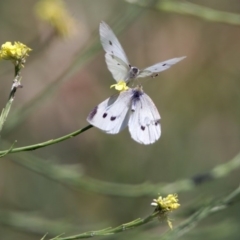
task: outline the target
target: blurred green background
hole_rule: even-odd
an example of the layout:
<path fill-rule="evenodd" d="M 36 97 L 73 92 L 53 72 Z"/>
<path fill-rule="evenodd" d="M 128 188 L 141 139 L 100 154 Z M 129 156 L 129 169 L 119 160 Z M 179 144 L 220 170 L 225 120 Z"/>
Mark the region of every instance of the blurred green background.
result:
<path fill-rule="evenodd" d="M 65 9 L 74 23 L 68 36 L 62 37 L 46 22 L 41 21 L 36 15 L 36 1 L 30 0 L 18 1 L 0 1 L 0 44 L 10 41 L 20 41 L 33 49 L 22 72 L 24 88 L 18 90 L 10 114 L 1 134 L 1 150 L 7 149 L 17 139 L 16 147 L 24 146 L 42 142 L 65 135 L 88 125 L 86 118 L 93 107 L 114 93 L 109 87 L 114 81 L 106 66 L 103 49 L 100 44 L 98 29 L 100 21 L 105 20 L 116 33 L 132 64 L 142 68 L 175 57 L 186 56 L 188 57 L 170 69 L 161 73 L 157 78 L 140 80 L 145 92 L 152 98 L 161 115 L 162 136 L 155 144 L 148 146 L 140 145 L 132 140 L 127 129 L 117 135 L 108 135 L 95 128 L 64 142 L 27 153 L 19 153 L 8 155 L 0 159 L 0 239 L 8 240 L 17 239 L 31 240 L 40 239 L 47 231 L 50 238 L 62 233 L 70 235 L 117 225 L 148 215 L 153 211 L 149 203 L 161 193 L 157 187 L 154 194 L 136 197 L 123 196 L 116 187 L 113 194 L 107 194 L 98 189 L 98 184 L 91 190 L 87 183 L 76 187 L 52 179 L 64 175 L 64 181 L 77 174 L 88 178 L 89 182 L 96 180 L 122 184 L 163 183 L 171 183 L 209 171 L 217 165 L 226 163 L 239 153 L 240 147 L 240 2 L 235 0 L 189 1 L 176 1 L 176 8 L 166 8 L 160 3 L 160 8 L 141 6 L 124 1 L 114 0 L 80 0 L 65 1 Z M 239 170 L 237 169 L 227 176 L 207 183 L 185 192 L 178 192 L 181 208 L 172 214 L 173 226 L 177 226 L 201 205 L 228 194 L 239 186 Z M 230 208 L 209 217 L 181 239 L 239 239 L 240 209 L 239 203 Z M 167 222 L 155 222 L 135 230 L 114 235 L 107 239 L 149 239 L 153 236 L 159 236 L 168 230 Z M 13 65 L 8 61 L 0 61 L 0 108 L 5 107 L 14 75 Z M 177 7 L 179 3 L 190 3 L 188 11 L 194 6 L 204 6 L 206 11 L 195 11 L 196 16 L 183 13 Z M 219 11 L 217 16 L 211 9 L 235 14 L 224 15 Z M 56 171 L 52 173 L 49 166 L 54 166 Z"/>

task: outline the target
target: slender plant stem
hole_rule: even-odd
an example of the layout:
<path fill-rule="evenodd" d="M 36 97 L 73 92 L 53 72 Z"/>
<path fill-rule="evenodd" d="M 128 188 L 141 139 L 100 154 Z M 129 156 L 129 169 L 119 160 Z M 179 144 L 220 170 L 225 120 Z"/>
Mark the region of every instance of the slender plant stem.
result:
<path fill-rule="evenodd" d="M 69 134 L 56 139 L 48 140 L 48 141 L 36 144 L 23 147 L 15 148 L 14 148 L 9 151 L 9 150 L 0 151 L 0 157 L 1 157 L 7 153 L 13 153 L 25 151 L 30 151 L 45 147 L 51 145 L 61 142 L 76 136 L 84 132 L 93 127 L 92 125 L 89 125 L 85 127 Z"/>
<path fill-rule="evenodd" d="M 84 238 L 88 238 L 96 236 L 105 236 L 114 234 L 128 230 L 141 226 L 151 221 L 156 218 L 159 214 L 159 211 L 154 211 L 152 214 L 145 218 L 139 218 L 133 221 L 126 223 L 114 228 L 108 227 L 110 228 L 101 229 L 103 230 L 90 231 L 80 234 L 72 236 L 66 237 L 56 237 L 49 240 L 75 240 Z"/>
<path fill-rule="evenodd" d="M 15 94 L 18 88 L 21 87 L 20 81 L 21 79 L 20 75 L 21 65 L 22 64 L 20 60 L 15 66 L 14 71 L 14 78 L 13 82 L 9 96 L 9 98 L 5 107 L 2 111 L 1 115 L 0 116 L 0 131 L 1 133 L 4 123 L 5 123 L 11 108 L 12 104 L 13 103 Z"/>
<path fill-rule="evenodd" d="M 240 154 L 236 155 L 233 159 L 225 163 L 217 165 L 207 173 L 195 175 L 194 177 L 187 179 L 181 179 L 175 182 L 169 183 L 159 183 L 153 184 L 148 182 L 140 184 L 121 184 L 103 181 L 85 176 L 74 164 L 74 166 L 54 164 L 48 161 L 44 161 L 30 153 L 23 153 L 16 156 L 9 156 L 14 162 L 57 182 L 63 184 L 68 187 L 73 187 L 77 190 L 84 190 L 101 194 L 113 196 L 128 197 L 156 196 L 156 193 L 161 193 L 161 195 L 190 191 L 195 189 L 199 185 L 221 178 L 225 177 L 235 170 L 240 167 Z"/>
<path fill-rule="evenodd" d="M 0 131 L 1 133 L 4 124 L 6 120 L 8 115 L 11 108 L 11 107 L 13 100 L 14 99 L 10 98 L 7 103 L 5 107 L 2 111 L 0 118 Z"/>
<path fill-rule="evenodd" d="M 150 7 L 161 11 L 177 13 L 177 14 L 188 15 L 200 18 L 204 20 L 214 22 L 219 22 L 234 25 L 240 25 L 240 15 L 234 13 L 216 10 L 208 7 L 202 6 L 192 3 L 186 1 L 166 0 L 158 0 Z M 149 8 L 148 0 L 135 1 L 129 0 L 124 0 L 127 2 L 138 5 L 142 7 L 147 7 Z"/>

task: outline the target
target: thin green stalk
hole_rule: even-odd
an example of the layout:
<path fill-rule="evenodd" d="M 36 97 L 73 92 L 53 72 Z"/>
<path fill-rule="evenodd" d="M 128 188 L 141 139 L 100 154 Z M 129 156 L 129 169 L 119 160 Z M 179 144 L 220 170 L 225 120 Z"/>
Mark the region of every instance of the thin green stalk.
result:
<path fill-rule="evenodd" d="M 1 157 L 7 153 L 13 153 L 25 151 L 30 151 L 45 147 L 51 145 L 61 142 L 76 136 L 86 131 L 91 128 L 92 128 L 92 125 L 89 125 L 84 128 L 83 128 L 71 133 L 56 139 L 48 140 L 48 141 L 36 144 L 23 147 L 15 148 L 11 149 L 10 151 L 8 150 L 0 151 L 0 157 Z"/>
<path fill-rule="evenodd" d="M 16 158 L 9 156 L 14 162 L 57 182 L 69 187 L 73 187 L 78 190 L 84 190 L 101 194 L 113 196 L 127 197 L 156 196 L 156 193 L 161 193 L 161 195 L 190 191 L 195 189 L 198 185 L 203 184 L 215 179 L 222 178 L 230 174 L 234 170 L 240 167 L 240 153 L 231 160 L 226 163 L 218 165 L 207 173 L 197 175 L 189 179 L 184 179 L 171 183 L 158 183 L 154 184 L 147 182 L 140 184 L 121 184 L 102 181 L 86 176 L 76 168 L 76 166 L 60 165 L 45 161 L 29 153 L 21 153 Z"/>
<path fill-rule="evenodd" d="M 238 14 L 212 9 L 208 7 L 198 5 L 193 3 L 187 2 L 178 1 L 170 0 L 159 0 L 155 2 L 151 7 L 156 9 L 162 11 L 192 16 L 201 18 L 202 19 L 207 21 L 224 23 L 234 25 L 240 25 L 240 15 Z M 138 5 L 142 7 L 149 7 L 148 0 L 141 0 L 135 1 L 129 0 L 125 0 L 126 2 Z"/>
<path fill-rule="evenodd" d="M 21 68 L 22 64 L 22 62 L 21 61 L 17 61 L 17 64 L 15 65 L 14 78 L 13 82 L 9 96 L 8 102 L 7 103 L 5 107 L 2 111 L 0 118 L 0 131 L 1 133 L 4 123 L 5 123 L 11 108 L 12 104 L 13 103 L 15 94 L 18 88 L 21 87 L 20 80 L 21 80 L 20 73 Z"/>
<path fill-rule="evenodd" d="M 55 220 L 50 220 L 46 218 L 38 216 L 40 215 L 38 214 L 33 214 L 32 212 L 16 211 L 10 211 L 2 209 L 0 211 L 0 221 L 1 225 L 9 226 L 12 228 L 16 229 L 41 236 L 45 233 L 48 232 L 51 237 L 55 236 L 61 232 L 76 232 L 79 228 L 79 226 L 71 224 L 67 221 L 54 219 Z"/>
<path fill-rule="evenodd" d="M 12 102 L 13 104 L 13 100 L 14 99 L 10 98 L 7 103 L 5 107 L 6 108 L 3 108 L 0 118 L 0 131 L 1 133 L 4 124 L 6 120 L 8 115 L 11 108 Z"/>
<path fill-rule="evenodd" d="M 114 228 L 111 227 L 100 230 L 93 231 L 89 231 L 84 233 L 72 236 L 66 237 L 56 237 L 49 240 L 75 240 L 84 238 L 88 238 L 98 236 L 106 236 L 114 234 L 135 228 L 143 225 L 153 220 L 159 215 L 159 211 L 154 211 L 152 214 L 145 218 L 139 218 L 133 221 L 126 223 Z"/>

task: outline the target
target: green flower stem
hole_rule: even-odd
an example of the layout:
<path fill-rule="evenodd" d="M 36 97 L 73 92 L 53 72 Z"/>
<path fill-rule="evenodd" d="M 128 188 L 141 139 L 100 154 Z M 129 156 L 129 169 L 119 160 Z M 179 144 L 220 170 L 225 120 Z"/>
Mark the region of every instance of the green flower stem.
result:
<path fill-rule="evenodd" d="M 94 231 L 90 231 L 80 234 L 72 236 L 66 237 L 56 237 L 49 240 L 75 240 L 84 238 L 88 238 L 96 236 L 105 236 L 114 234 L 128 230 L 145 224 L 151 221 L 158 216 L 159 212 L 160 211 L 154 211 L 152 214 L 147 217 L 142 219 L 140 218 L 137 219 L 128 223 L 126 223 L 114 228 L 111 228 L 111 227 L 100 230 Z"/>
<path fill-rule="evenodd" d="M 0 157 L 1 157 L 7 153 L 13 153 L 25 151 L 30 151 L 45 147 L 51 145 L 61 142 L 76 136 L 86 131 L 91 128 L 92 128 L 92 125 L 88 125 L 87 127 L 83 128 L 69 134 L 56 139 L 49 140 L 45 142 L 36 144 L 23 147 L 15 148 L 11 149 L 10 151 L 8 150 L 0 151 Z"/>
<path fill-rule="evenodd" d="M 15 65 L 14 79 L 10 93 L 8 101 L 0 116 L 0 131 L 1 133 L 4 124 L 7 118 L 11 108 L 12 104 L 14 100 L 14 96 L 17 89 L 20 85 L 20 77 L 21 63 L 17 63 L 19 64 Z"/>
<path fill-rule="evenodd" d="M 56 219 L 52 220 L 46 219 L 48 218 L 41 217 L 37 214 L 33 214 L 32 212 L 28 213 L 30 212 L 11 211 L 0 209 L 0 221 L 1 225 L 9 226 L 14 229 L 16 229 L 41 236 L 46 233 L 48 232 L 51 237 L 55 236 L 59 234 L 59 232 L 77 232 L 78 229 L 79 231 L 79 226 L 71 224 L 67 221 L 59 220 Z"/>
<path fill-rule="evenodd" d="M 84 190 L 101 194 L 113 196 L 128 197 L 136 197 L 147 196 L 156 197 L 156 193 L 161 193 L 162 196 L 170 193 L 176 193 L 194 190 L 198 185 L 203 184 L 215 179 L 222 178 L 230 174 L 234 170 L 240 167 L 240 154 L 239 154 L 231 160 L 226 163 L 218 165 L 211 170 L 206 174 L 201 174 L 189 179 L 184 179 L 171 183 L 162 183 L 152 184 L 147 182 L 142 184 L 120 184 L 107 182 L 91 178 L 86 176 L 74 165 L 74 167 L 70 165 L 60 165 L 45 161 L 29 153 L 23 153 L 16 156 L 8 157 L 18 164 L 58 182 L 70 187 L 73 187 L 77 190 Z"/>
<path fill-rule="evenodd" d="M 188 15 L 201 18 L 202 19 L 207 21 L 224 23 L 234 25 L 240 25 L 240 15 L 238 14 L 227 12 L 216 10 L 206 7 L 195 4 L 188 2 L 169 0 L 158 0 L 152 7 L 157 9 L 161 11 L 171 12 L 179 14 Z M 134 1 L 125 0 L 125 1 L 142 6 L 143 7 L 148 7 L 148 0 Z"/>
<path fill-rule="evenodd" d="M 13 102 L 13 98 L 10 98 L 7 103 L 5 107 L 2 111 L 1 115 L 0 116 L 0 131 L 1 133 L 4 124 L 6 120 L 8 115 L 11 108 L 12 102 Z"/>
<path fill-rule="evenodd" d="M 214 22 L 218 22 L 225 23 L 233 25 L 240 25 L 240 15 L 238 14 L 216 10 L 206 7 L 195 4 L 188 2 L 167 1 L 158 1 L 158 3 L 156 6 L 157 9 L 182 14 L 198 17 L 204 20 Z"/>

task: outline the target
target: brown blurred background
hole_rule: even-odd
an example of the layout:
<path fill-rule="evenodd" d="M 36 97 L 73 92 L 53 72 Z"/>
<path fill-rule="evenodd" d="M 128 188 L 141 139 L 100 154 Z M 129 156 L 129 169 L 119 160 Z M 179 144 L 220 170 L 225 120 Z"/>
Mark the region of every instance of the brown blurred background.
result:
<path fill-rule="evenodd" d="M 20 41 L 33 49 L 22 72 L 24 88 L 18 90 L 10 114 L 1 134 L 1 150 L 7 149 L 17 139 L 16 147 L 24 146 L 42 142 L 62 136 L 88 125 L 86 118 L 93 107 L 115 92 L 108 87 L 115 82 L 106 66 L 103 50 L 100 45 L 98 29 L 101 20 L 106 21 L 116 33 L 132 64 L 142 68 L 174 57 L 187 56 L 184 60 L 153 79 L 142 79 L 141 82 L 146 93 L 152 98 L 161 115 L 162 136 L 155 144 L 148 146 L 140 145 L 132 140 L 127 129 L 117 135 L 108 135 L 95 128 L 64 142 L 27 153 L 18 153 L 9 155 L 0 159 L 0 239 L 8 240 L 17 239 L 40 239 L 47 232 L 53 237 L 64 232 L 68 235 L 114 226 L 148 215 L 154 210 L 150 207 L 151 200 L 161 194 L 157 188 L 155 196 L 133 197 L 108 195 L 85 187 L 76 188 L 53 180 L 47 175 L 38 173 L 21 164 L 22 158 L 29 161 L 29 165 L 36 160 L 68 170 L 67 174 L 83 174 L 89 178 L 118 184 L 169 183 L 210 171 L 213 167 L 231 160 L 240 150 L 240 25 L 227 23 L 223 14 L 221 22 L 179 13 L 140 6 L 119 0 L 65 1 L 65 6 L 75 24 L 74 32 L 64 37 L 59 36 L 51 26 L 37 18 L 35 11 L 37 1 L 28 0 L 18 1 L 0 1 L 0 44 L 10 41 Z M 237 169 L 227 176 L 207 183 L 190 191 L 179 193 L 181 208 L 171 216 L 175 227 L 200 205 L 230 193 L 239 185 L 239 170 Z M 239 204 L 206 219 L 192 231 L 181 239 L 239 239 Z M 152 234 L 161 236 L 168 228 L 166 223 L 156 222 L 151 225 L 109 237 L 113 239 L 140 238 L 151 239 Z M 13 78 L 13 65 L 8 61 L 0 61 L 0 109 L 5 106 Z M 204 1 L 196 0 L 188 2 L 218 10 L 240 14 L 240 2 L 235 0 L 223 1 Z"/>

